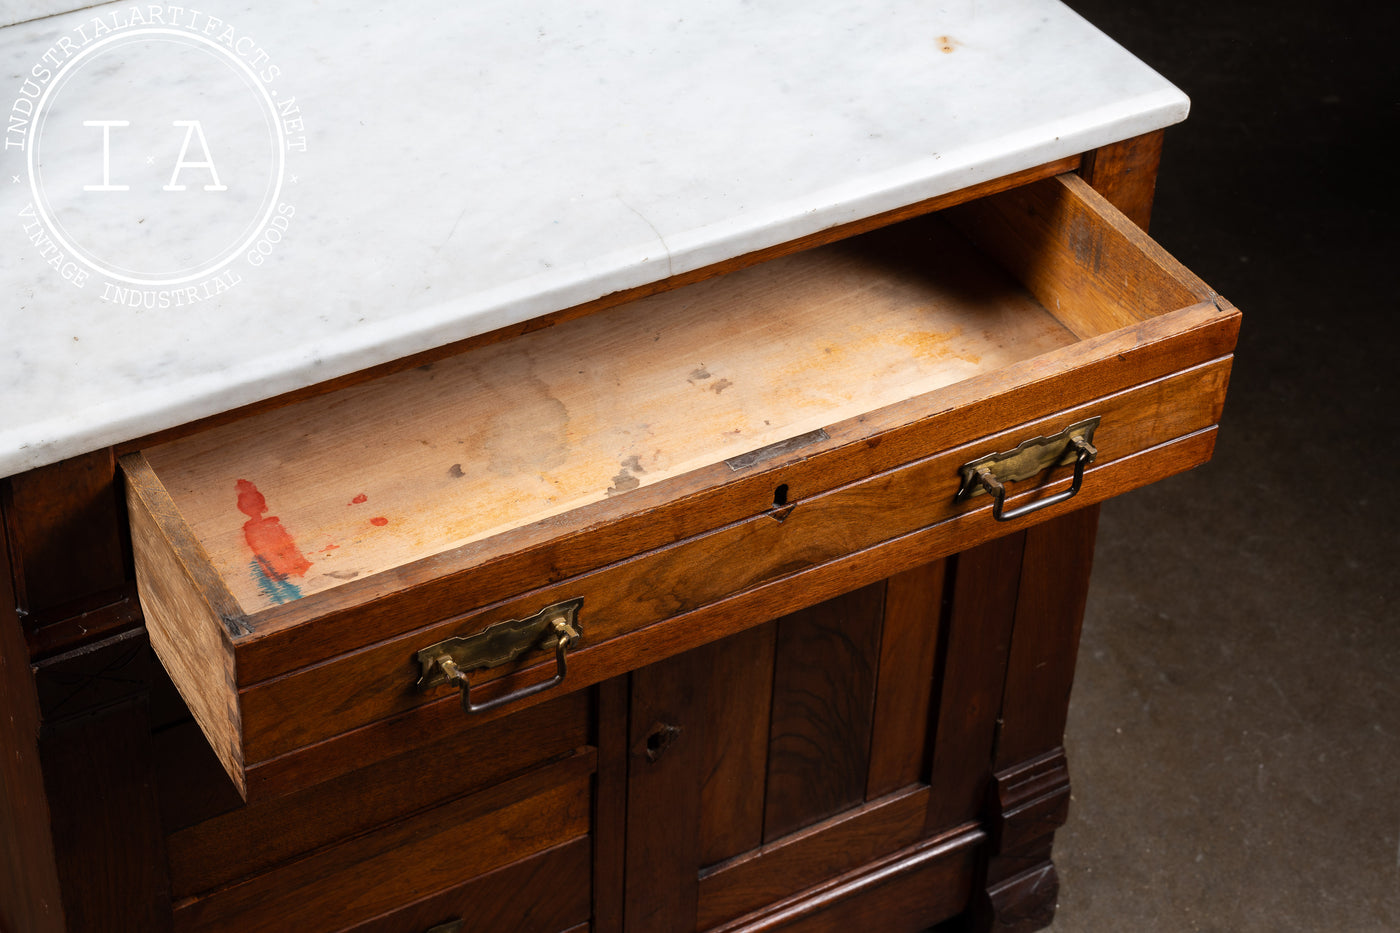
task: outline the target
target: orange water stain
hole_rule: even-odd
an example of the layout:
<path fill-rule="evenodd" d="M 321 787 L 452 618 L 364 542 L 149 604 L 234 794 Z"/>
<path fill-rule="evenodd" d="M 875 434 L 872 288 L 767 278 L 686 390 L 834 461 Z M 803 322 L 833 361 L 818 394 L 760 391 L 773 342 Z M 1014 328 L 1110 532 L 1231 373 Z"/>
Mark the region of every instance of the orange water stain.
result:
<path fill-rule="evenodd" d="M 291 536 L 281 524 L 277 516 L 265 516 L 268 506 L 265 498 L 253 483 L 240 478 L 236 483 L 238 509 L 250 519 L 243 526 L 246 541 L 258 560 L 280 576 L 304 576 L 312 564 L 302 553 Z"/>

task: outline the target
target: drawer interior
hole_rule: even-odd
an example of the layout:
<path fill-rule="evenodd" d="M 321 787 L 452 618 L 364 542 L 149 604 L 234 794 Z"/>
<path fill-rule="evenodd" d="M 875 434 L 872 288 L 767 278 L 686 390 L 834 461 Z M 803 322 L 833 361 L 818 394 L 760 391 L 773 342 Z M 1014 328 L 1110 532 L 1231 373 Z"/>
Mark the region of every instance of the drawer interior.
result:
<path fill-rule="evenodd" d="M 243 614 L 247 615 L 566 513 L 985 374 L 1209 297 L 1204 287 L 1144 259 L 1133 243 L 1120 242 L 1073 182 L 1053 179 L 997 197 L 773 261 L 145 450 L 144 455 Z"/>
<path fill-rule="evenodd" d="M 682 639 L 656 634 L 672 616 L 724 603 L 787 573 L 834 564 L 887 538 L 973 514 L 982 504 L 954 502 L 958 462 L 1015 445 L 1018 425 L 1054 435 L 1065 412 L 1122 414 L 1096 468 L 1215 423 L 1229 365 L 1192 371 L 1229 353 L 1239 316 L 1078 178 L 1066 174 L 832 244 L 788 256 L 153 446 L 124 457 L 137 579 L 152 644 L 241 794 L 271 794 L 344 772 L 347 758 L 387 755 L 419 731 L 388 729 L 395 716 L 459 716 L 442 690 L 418 691 L 416 652 L 445 639 L 539 612 L 544 604 L 587 597 L 589 613 L 569 690 L 624 671 L 638 659 L 726 634 L 748 616 Z M 483 673 L 489 696 L 515 673 L 545 674 L 546 652 Z M 1156 403 L 1181 373 L 1186 394 Z"/>

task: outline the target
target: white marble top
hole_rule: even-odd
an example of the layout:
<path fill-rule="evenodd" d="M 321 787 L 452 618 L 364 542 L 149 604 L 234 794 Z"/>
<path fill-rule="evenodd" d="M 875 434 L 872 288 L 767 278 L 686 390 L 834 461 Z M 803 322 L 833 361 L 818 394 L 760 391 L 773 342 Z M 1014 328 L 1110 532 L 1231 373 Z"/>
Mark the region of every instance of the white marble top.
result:
<path fill-rule="evenodd" d="M 0 167 L 0 476 L 19 472 L 1177 122 L 1189 105 L 1179 91 L 1055 0 L 804 0 L 751 2 L 519 0 L 401 6 L 292 0 L 254 4 L 241 0 L 186 8 L 114 3 L 0 28 L 0 80 L 9 109 Z"/>

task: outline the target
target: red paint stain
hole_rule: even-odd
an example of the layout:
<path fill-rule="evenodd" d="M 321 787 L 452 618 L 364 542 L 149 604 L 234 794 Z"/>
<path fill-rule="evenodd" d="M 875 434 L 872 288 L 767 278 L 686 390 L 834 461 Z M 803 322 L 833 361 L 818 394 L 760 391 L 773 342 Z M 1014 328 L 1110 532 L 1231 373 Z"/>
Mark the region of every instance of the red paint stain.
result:
<path fill-rule="evenodd" d="M 367 501 L 367 496 L 362 493 L 357 495 L 351 500 L 351 504 L 361 504 Z"/>
<path fill-rule="evenodd" d="M 273 571 L 284 578 L 288 576 L 303 576 L 312 565 L 300 551 L 292 537 L 281 525 L 277 517 L 264 515 L 268 508 L 265 498 L 253 483 L 240 479 L 236 484 L 238 495 L 238 509 L 250 518 L 243 526 L 245 539 L 257 558 Z"/>
<path fill-rule="evenodd" d="M 388 524 L 388 519 L 384 517 L 375 517 L 370 519 L 371 524 L 380 527 L 382 527 Z"/>
<path fill-rule="evenodd" d="M 320 553 L 326 553 L 339 548 L 338 544 L 329 544 L 324 547 L 320 549 Z"/>

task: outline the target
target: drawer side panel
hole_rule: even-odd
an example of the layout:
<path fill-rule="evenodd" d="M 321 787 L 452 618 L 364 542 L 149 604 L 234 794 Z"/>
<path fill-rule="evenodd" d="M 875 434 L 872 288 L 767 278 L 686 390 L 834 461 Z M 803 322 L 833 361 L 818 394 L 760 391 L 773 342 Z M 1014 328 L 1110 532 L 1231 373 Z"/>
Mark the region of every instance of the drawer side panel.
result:
<path fill-rule="evenodd" d="M 1070 174 L 1039 182 L 950 209 L 947 214 L 973 241 L 998 258 L 1062 324 L 1081 338 L 1106 333 L 1158 315 L 1163 308 L 1177 308 L 1213 299 L 1214 292 L 1159 246 L 1078 176 Z"/>
<path fill-rule="evenodd" d="M 226 602 L 196 583 L 197 568 L 208 566 L 194 541 L 179 534 L 184 524 L 140 453 L 122 459 L 128 482 L 128 509 L 140 602 L 152 646 L 240 793 L 246 793 L 242 736 L 242 721 L 236 686 L 235 656 L 226 634 L 226 620 L 238 618 Z"/>

